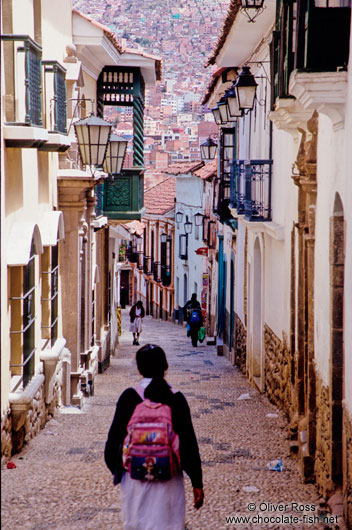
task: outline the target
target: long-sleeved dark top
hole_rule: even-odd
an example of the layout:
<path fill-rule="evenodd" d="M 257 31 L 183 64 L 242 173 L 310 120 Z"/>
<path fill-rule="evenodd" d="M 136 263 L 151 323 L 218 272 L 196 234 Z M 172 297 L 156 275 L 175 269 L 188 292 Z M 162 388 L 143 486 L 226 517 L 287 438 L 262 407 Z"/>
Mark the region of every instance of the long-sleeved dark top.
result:
<path fill-rule="evenodd" d="M 191 419 L 190 410 L 186 399 L 181 392 L 176 392 L 173 396 L 171 405 L 173 426 L 175 432 L 179 435 L 181 467 L 187 473 L 191 480 L 192 486 L 196 488 L 202 488 L 202 476 L 201 463 L 198 446 Z M 117 403 L 114 417 L 109 431 L 104 454 L 106 464 L 114 476 L 114 485 L 120 483 L 123 471 L 122 458 L 122 446 L 127 433 L 127 425 L 132 415 L 137 404 L 143 401 L 135 389 L 129 387 L 121 395 Z"/>

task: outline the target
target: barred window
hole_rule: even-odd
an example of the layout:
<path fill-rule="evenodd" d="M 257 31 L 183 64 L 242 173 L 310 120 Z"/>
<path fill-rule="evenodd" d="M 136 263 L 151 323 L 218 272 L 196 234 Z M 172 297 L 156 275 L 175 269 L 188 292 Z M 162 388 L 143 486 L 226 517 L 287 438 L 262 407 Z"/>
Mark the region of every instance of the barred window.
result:
<path fill-rule="evenodd" d="M 36 318 L 35 309 L 35 256 L 34 243 L 32 242 L 30 258 L 26 266 L 20 267 L 13 267 L 11 270 L 11 295 L 10 299 L 11 303 L 11 360 L 10 369 L 13 376 L 20 376 L 24 387 L 28 384 L 34 374 L 35 336 L 35 322 Z"/>

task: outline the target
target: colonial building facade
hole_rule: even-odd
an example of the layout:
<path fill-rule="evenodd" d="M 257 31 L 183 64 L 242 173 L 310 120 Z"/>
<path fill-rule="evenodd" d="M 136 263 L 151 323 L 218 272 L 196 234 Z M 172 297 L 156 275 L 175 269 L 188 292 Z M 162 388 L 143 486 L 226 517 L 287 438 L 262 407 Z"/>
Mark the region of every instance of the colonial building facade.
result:
<path fill-rule="evenodd" d="M 6 0 L 1 13 L 1 90 L 1 320 L 1 412 L 2 458 L 6 460 L 43 427 L 58 405 L 81 405 L 84 395 L 89 396 L 94 390 L 94 376 L 107 366 L 118 339 L 117 307 L 119 302 L 117 290 L 119 242 L 125 234 L 109 225 L 109 218 L 129 220 L 140 216 L 143 209 L 143 122 L 142 117 L 144 85 L 160 78 L 160 61 L 139 51 L 122 50 L 110 30 L 73 10 L 71 0 L 55 3 L 30 0 L 19 3 Z M 108 96 L 106 81 L 118 82 L 130 91 L 129 102 L 135 109 L 136 134 L 134 140 L 135 168 L 121 176 L 121 182 L 113 175 L 109 177 L 110 189 L 105 183 L 108 175 L 100 167 L 82 166 L 74 124 L 92 113 L 103 118 Z M 119 193 L 121 187 L 127 187 L 129 193 Z M 115 192 L 124 199 L 116 200 Z"/>
<path fill-rule="evenodd" d="M 351 7 L 305 4 L 267 1 L 265 11 L 257 17 L 255 24 L 248 24 L 237 2 L 232 2 L 216 47 L 208 62 L 218 67 L 203 102 L 212 107 L 222 103 L 220 98 L 241 73 L 242 67 L 250 67 L 256 82 L 256 98 L 253 110 L 247 110 L 232 123 L 222 123 L 220 137 L 220 159 L 227 127 L 232 128 L 236 143 L 229 179 L 219 163 L 219 183 L 229 181 L 229 212 L 237 224 L 232 239 L 224 222 L 223 235 L 219 232 L 219 267 L 221 259 L 221 236 L 224 240 L 226 260 L 233 259 L 234 276 L 224 266 L 223 276 L 231 287 L 224 299 L 227 314 L 231 315 L 229 327 L 226 316 L 223 320 L 224 330 L 234 328 L 234 333 L 224 337 L 226 351 L 248 376 L 253 384 L 286 412 L 290 420 L 291 449 L 300 460 L 305 481 L 315 480 L 326 499 L 336 492 L 343 501 L 346 520 L 352 524 L 351 427 L 352 401 L 351 373 L 352 361 L 350 316 L 352 309 L 351 273 L 346 267 L 351 257 L 351 219 L 349 205 L 352 197 L 349 173 L 351 130 L 351 78 L 349 53 L 351 48 Z M 323 49 L 315 47 L 319 39 L 317 28 L 325 24 L 327 36 Z M 222 311 L 219 299 L 218 311 Z"/>

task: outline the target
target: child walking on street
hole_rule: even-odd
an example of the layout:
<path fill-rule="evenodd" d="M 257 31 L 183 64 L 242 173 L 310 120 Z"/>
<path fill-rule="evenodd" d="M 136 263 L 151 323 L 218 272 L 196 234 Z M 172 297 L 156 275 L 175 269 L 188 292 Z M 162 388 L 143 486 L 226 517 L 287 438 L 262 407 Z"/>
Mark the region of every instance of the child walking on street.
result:
<path fill-rule="evenodd" d="M 185 519 L 185 497 L 183 471 L 188 474 L 192 482 L 194 498 L 194 506 L 197 510 L 202 506 L 204 497 L 203 489 L 201 463 L 198 446 L 191 419 L 189 406 L 183 394 L 172 389 L 164 378 L 168 365 L 164 351 L 158 346 L 149 344 L 137 350 L 136 359 L 138 369 L 143 378 L 137 387 L 126 389 L 119 398 L 105 448 L 105 462 L 114 476 L 114 485 L 121 483 L 121 510 L 124 530 L 183 530 Z"/>
<path fill-rule="evenodd" d="M 129 314 L 130 318 L 130 326 L 129 330 L 133 333 L 133 345 L 139 345 L 139 337 L 142 331 L 142 320 L 145 315 L 145 311 L 142 302 L 138 301 L 135 305 L 133 305 L 131 309 Z"/>

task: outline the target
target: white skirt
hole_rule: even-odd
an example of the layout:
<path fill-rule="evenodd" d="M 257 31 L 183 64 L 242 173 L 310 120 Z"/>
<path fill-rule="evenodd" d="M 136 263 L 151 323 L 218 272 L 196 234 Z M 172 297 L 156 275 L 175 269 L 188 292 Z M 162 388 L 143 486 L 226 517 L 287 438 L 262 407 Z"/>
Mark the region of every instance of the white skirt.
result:
<path fill-rule="evenodd" d="M 135 333 L 139 333 L 139 335 L 142 331 L 142 318 L 140 317 L 135 317 L 134 322 L 130 323 L 129 331 Z"/>
<path fill-rule="evenodd" d="M 184 480 L 182 474 L 177 475 L 166 481 L 158 481 L 152 482 L 135 480 L 131 478 L 129 472 L 124 472 L 120 487 L 120 494 L 122 518 L 124 530 L 183 530 L 185 519 L 185 503 Z"/>

